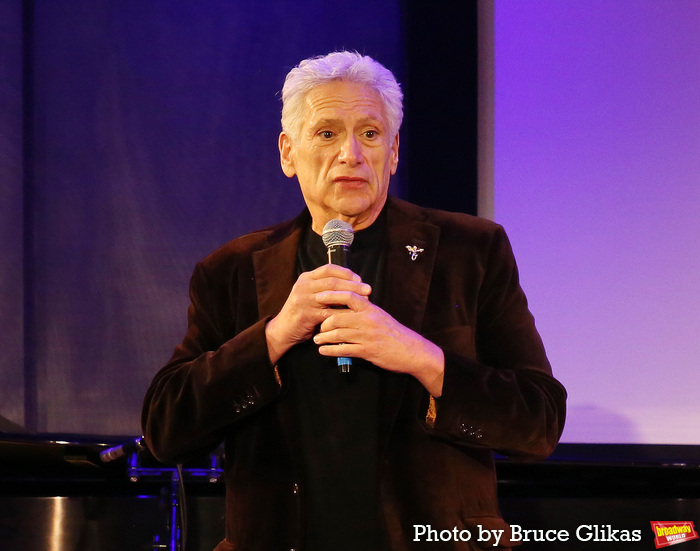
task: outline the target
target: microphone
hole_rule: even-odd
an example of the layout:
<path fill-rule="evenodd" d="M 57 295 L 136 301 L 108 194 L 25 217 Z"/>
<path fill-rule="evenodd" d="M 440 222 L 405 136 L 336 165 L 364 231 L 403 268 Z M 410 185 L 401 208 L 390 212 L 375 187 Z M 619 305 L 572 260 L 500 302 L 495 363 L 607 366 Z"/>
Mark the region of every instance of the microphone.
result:
<path fill-rule="evenodd" d="M 128 454 L 135 452 L 139 452 L 146 449 L 145 438 L 142 436 L 135 439 L 114 447 L 112 447 L 100 453 L 100 458 L 102 462 L 107 463 L 118 459 Z"/>
<path fill-rule="evenodd" d="M 352 243 L 354 238 L 354 231 L 350 224 L 338 219 L 331 219 L 324 227 L 322 233 L 323 244 L 327 247 L 328 263 L 347 267 L 348 255 L 349 247 Z M 351 373 L 352 359 L 348 357 L 337 357 L 337 363 L 340 373 Z"/>

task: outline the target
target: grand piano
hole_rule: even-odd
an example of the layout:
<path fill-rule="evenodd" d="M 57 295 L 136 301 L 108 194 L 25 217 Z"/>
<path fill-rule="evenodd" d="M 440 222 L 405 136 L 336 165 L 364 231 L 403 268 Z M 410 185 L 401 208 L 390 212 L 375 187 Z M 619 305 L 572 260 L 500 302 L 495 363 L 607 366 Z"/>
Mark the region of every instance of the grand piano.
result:
<path fill-rule="evenodd" d="M 178 469 L 158 463 L 147 450 L 133 447 L 138 437 L 103 437 L 91 435 L 33 435 L 0 433 L 0 551 L 141 551 L 168 550 L 211 551 L 224 532 L 224 485 L 221 477 L 223 456 L 220 451 Z M 700 521 L 700 446 L 601 445 L 561 444 L 548 460 L 531 463 L 515 463 L 498 457 L 499 489 L 503 517 L 520 531 L 523 550 L 580 551 L 655 550 L 655 537 L 650 524 L 654 521 Z M 679 543 L 678 551 L 700 551 L 700 539 Z"/>

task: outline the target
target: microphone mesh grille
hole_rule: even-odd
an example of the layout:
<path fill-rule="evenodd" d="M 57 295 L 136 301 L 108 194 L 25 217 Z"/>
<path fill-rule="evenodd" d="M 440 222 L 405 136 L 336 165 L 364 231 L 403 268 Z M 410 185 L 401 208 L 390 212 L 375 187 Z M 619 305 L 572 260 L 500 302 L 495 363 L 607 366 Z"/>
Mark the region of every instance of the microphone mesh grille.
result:
<path fill-rule="evenodd" d="M 322 234 L 322 239 L 326 247 L 329 247 L 333 245 L 341 245 L 348 246 L 352 244 L 354 237 L 353 227 L 348 223 L 338 219 L 331 219 L 324 227 Z"/>

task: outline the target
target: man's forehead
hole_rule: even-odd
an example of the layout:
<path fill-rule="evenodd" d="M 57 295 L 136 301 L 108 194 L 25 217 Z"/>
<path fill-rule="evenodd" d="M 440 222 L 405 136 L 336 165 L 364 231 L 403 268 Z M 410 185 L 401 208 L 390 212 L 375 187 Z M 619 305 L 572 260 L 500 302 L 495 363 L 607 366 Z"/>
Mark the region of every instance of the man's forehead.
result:
<path fill-rule="evenodd" d="M 339 81 L 329 83 L 312 88 L 307 94 L 305 100 L 306 114 L 305 118 L 308 123 L 313 124 L 321 121 L 330 122 L 339 122 L 351 117 L 356 122 L 385 122 L 384 106 L 378 93 L 372 89 L 363 85 Z"/>
<path fill-rule="evenodd" d="M 307 118 L 307 125 L 311 127 L 326 126 L 334 126 L 343 125 L 349 122 L 355 125 L 365 125 L 367 124 L 382 125 L 386 123 L 379 113 L 373 113 L 369 114 L 365 113 L 353 112 L 353 116 L 324 116 L 324 113 L 318 113 Z"/>

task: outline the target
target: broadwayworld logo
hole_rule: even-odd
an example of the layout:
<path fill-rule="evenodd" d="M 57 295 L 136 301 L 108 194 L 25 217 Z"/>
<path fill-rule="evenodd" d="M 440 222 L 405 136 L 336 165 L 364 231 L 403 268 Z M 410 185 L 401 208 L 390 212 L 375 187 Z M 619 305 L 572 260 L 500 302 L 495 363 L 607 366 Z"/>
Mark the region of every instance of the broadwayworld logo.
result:
<path fill-rule="evenodd" d="M 694 523 L 689 521 L 687 522 L 673 522 L 651 521 L 651 526 L 654 533 L 656 549 L 663 548 L 696 539 L 699 537 L 694 527 Z"/>

